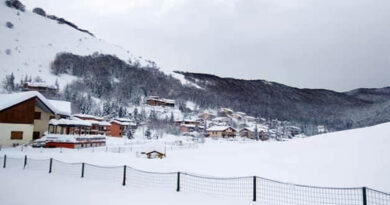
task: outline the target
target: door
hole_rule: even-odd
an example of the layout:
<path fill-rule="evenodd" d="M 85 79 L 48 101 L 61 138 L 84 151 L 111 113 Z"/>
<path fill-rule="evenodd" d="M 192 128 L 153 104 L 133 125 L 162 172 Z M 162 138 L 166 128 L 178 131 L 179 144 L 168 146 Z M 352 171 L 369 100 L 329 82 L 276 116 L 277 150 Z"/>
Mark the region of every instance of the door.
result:
<path fill-rule="evenodd" d="M 33 140 L 39 139 L 40 137 L 40 132 L 33 132 Z"/>

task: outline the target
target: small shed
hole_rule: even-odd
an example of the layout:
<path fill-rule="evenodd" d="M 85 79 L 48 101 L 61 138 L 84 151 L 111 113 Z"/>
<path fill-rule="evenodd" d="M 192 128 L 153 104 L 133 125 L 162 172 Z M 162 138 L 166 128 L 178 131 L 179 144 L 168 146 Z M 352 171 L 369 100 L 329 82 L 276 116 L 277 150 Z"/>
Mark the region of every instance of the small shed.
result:
<path fill-rule="evenodd" d="M 165 157 L 165 154 L 155 150 L 145 153 L 148 159 L 159 158 L 161 159 Z"/>

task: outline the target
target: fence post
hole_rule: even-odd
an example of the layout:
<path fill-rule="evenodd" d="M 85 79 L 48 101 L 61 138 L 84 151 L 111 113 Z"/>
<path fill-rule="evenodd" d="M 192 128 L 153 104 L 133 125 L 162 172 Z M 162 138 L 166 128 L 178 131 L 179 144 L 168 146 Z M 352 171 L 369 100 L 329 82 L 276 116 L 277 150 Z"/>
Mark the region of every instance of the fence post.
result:
<path fill-rule="evenodd" d="M 125 186 L 126 184 L 126 165 L 124 165 L 123 179 L 123 181 L 122 185 Z"/>
<path fill-rule="evenodd" d="M 5 153 L 4 158 L 3 168 L 6 168 L 6 164 L 7 156 Z"/>
<path fill-rule="evenodd" d="M 82 165 L 81 176 L 81 178 L 84 178 L 84 171 L 85 163 L 83 161 Z"/>
<path fill-rule="evenodd" d="M 24 160 L 24 169 L 26 167 L 27 163 L 27 155 L 25 155 Z"/>
<path fill-rule="evenodd" d="M 254 203 L 256 200 L 257 186 L 256 188 L 257 182 L 256 176 L 254 176 L 253 179 L 253 199 Z"/>
<path fill-rule="evenodd" d="M 49 172 L 50 174 L 52 171 L 52 164 L 53 160 L 54 159 L 50 158 Z"/>
<path fill-rule="evenodd" d="M 363 200 L 363 205 L 367 205 L 367 200 L 366 187 L 364 187 L 362 188 Z"/>
<path fill-rule="evenodd" d="M 180 174 L 182 173 L 178 172 L 177 175 L 177 190 L 175 191 L 180 192 Z"/>

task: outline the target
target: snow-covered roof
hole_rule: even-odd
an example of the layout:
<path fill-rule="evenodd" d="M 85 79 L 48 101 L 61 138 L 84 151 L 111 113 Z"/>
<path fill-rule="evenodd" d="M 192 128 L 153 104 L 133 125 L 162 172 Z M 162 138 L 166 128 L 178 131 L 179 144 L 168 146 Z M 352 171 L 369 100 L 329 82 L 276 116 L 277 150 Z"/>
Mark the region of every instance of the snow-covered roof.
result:
<path fill-rule="evenodd" d="M 49 122 L 50 125 L 64 125 L 81 126 L 92 126 L 92 123 L 85 120 L 69 119 L 51 119 Z"/>
<path fill-rule="evenodd" d="M 115 118 L 113 119 L 121 122 L 130 122 L 133 121 L 127 118 Z"/>
<path fill-rule="evenodd" d="M 245 116 L 246 114 L 247 113 L 241 112 L 236 112 L 237 115 Z"/>
<path fill-rule="evenodd" d="M 217 117 L 211 120 L 214 121 L 227 121 L 230 119 L 226 117 Z"/>
<path fill-rule="evenodd" d="M 111 124 L 114 123 L 124 126 L 128 126 L 133 125 L 129 122 L 123 122 L 116 120 L 111 120 L 110 122 Z"/>
<path fill-rule="evenodd" d="M 213 126 L 209 128 L 208 127 L 207 131 L 224 131 L 230 128 L 234 130 L 235 130 L 235 129 L 229 126 Z"/>
<path fill-rule="evenodd" d="M 67 113 L 67 115 L 71 115 L 71 102 L 58 100 L 48 100 L 51 104 L 59 110 L 64 113 Z"/>
<path fill-rule="evenodd" d="M 56 114 L 69 116 L 69 113 L 62 110 L 62 107 L 58 108 L 52 104 L 49 100 L 44 97 L 43 95 L 36 91 L 26 91 L 28 92 L 23 92 L 8 94 L 0 94 L 0 100 L 1 98 L 0 105 L 0 111 L 4 110 L 17 104 L 33 98 L 37 98 L 38 99 L 53 112 Z"/>
<path fill-rule="evenodd" d="M 196 125 L 192 124 L 181 124 L 180 126 L 193 128 L 198 127 Z"/>
<path fill-rule="evenodd" d="M 252 116 L 246 116 L 246 119 L 255 120 L 256 118 Z"/>
<path fill-rule="evenodd" d="M 73 114 L 74 117 L 81 118 L 87 118 L 94 119 L 98 121 L 100 121 L 104 119 L 101 117 L 93 116 L 95 115 L 84 114 L 78 113 L 80 114 Z"/>
<path fill-rule="evenodd" d="M 69 142 L 74 143 L 88 141 L 105 141 L 106 139 L 107 138 L 103 135 L 72 135 L 54 134 L 45 134 L 43 137 L 38 140 L 38 141 L 55 142 Z"/>
<path fill-rule="evenodd" d="M 175 100 L 168 99 L 164 98 L 161 98 L 157 96 L 150 96 L 145 99 L 150 100 L 152 100 L 159 101 L 167 103 L 174 104 L 175 102 Z"/>
<path fill-rule="evenodd" d="M 26 85 L 30 87 L 43 87 L 52 89 L 56 89 L 57 88 L 53 85 L 49 85 L 45 82 L 26 82 Z"/>
<path fill-rule="evenodd" d="M 107 121 L 101 121 L 97 124 L 100 126 L 110 126 L 111 124 Z"/>

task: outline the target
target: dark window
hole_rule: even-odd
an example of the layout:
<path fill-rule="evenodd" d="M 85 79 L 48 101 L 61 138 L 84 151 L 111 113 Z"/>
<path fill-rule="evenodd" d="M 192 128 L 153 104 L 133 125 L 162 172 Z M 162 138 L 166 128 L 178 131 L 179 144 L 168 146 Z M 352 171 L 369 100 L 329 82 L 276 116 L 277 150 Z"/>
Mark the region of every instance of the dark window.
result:
<path fill-rule="evenodd" d="M 39 120 L 41 119 L 41 112 L 35 112 L 34 115 L 34 119 Z"/>
<path fill-rule="evenodd" d="M 33 132 L 33 140 L 41 138 L 40 137 L 40 132 Z"/>
<path fill-rule="evenodd" d="M 50 119 L 55 119 L 55 116 L 50 116 L 49 119 L 52 120 Z"/>
<path fill-rule="evenodd" d="M 10 139 L 13 140 L 22 140 L 23 138 L 23 132 L 21 131 L 11 131 L 11 135 Z"/>

